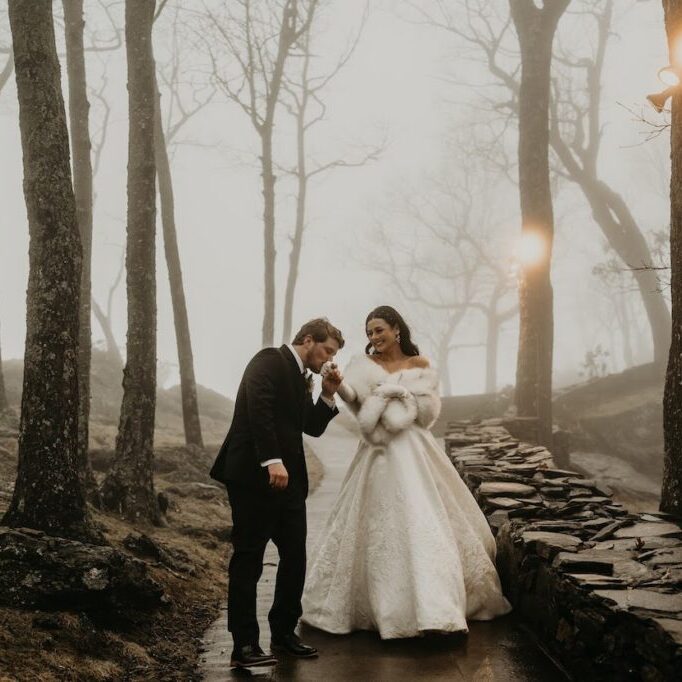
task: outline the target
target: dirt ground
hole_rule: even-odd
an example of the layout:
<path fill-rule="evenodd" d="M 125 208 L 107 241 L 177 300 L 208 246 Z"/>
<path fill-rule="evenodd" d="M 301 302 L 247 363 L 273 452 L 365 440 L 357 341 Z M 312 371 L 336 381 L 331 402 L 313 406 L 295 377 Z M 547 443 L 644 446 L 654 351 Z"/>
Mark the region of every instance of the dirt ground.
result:
<path fill-rule="evenodd" d="M 182 573 L 148 560 L 150 576 L 161 584 L 168 599 L 164 608 L 150 612 L 143 611 L 130 613 L 126 625 L 97 622 L 74 606 L 72 611 L 46 612 L 0 607 L 0 680 L 21 682 L 145 680 L 163 681 L 200 680 L 196 668 L 204 631 L 215 619 L 226 594 L 226 568 L 230 550 L 229 537 L 231 518 L 225 490 L 208 478 L 208 471 L 218 448 L 217 443 L 206 447 L 205 451 L 186 449 L 178 439 L 179 432 L 173 420 L 167 420 L 172 428 L 159 430 L 157 440 L 155 484 L 157 491 L 165 491 L 170 501 L 166 528 L 137 527 L 93 508 L 93 515 L 113 547 L 127 553 L 123 539 L 133 532 L 144 532 L 163 548 L 187 557 L 193 569 L 190 573 Z M 9 503 L 16 472 L 17 441 L 12 429 L 0 429 L 0 518 Z M 94 423 L 91 442 L 102 447 L 94 450 L 92 458 L 96 476 L 101 479 L 110 462 L 113 430 L 110 425 Z M 312 489 L 322 477 L 322 466 L 311 451 L 307 455 Z"/>

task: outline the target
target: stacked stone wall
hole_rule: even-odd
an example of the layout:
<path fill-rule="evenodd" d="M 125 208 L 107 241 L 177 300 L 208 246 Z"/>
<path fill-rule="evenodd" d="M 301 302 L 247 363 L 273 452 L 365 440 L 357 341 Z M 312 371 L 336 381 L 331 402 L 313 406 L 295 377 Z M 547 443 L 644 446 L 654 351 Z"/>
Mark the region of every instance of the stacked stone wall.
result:
<path fill-rule="evenodd" d="M 518 425 L 498 419 L 479 422 L 451 422 L 445 435 L 446 451 L 486 515 L 496 536 L 498 551 L 497 563 L 504 588 L 519 618 L 535 632 L 544 646 L 576 679 L 605 680 L 682 680 L 682 525 L 663 513 L 632 514 L 613 500 L 608 488 L 575 472 L 557 467 L 548 449 L 515 439 L 510 432 L 519 433 Z"/>

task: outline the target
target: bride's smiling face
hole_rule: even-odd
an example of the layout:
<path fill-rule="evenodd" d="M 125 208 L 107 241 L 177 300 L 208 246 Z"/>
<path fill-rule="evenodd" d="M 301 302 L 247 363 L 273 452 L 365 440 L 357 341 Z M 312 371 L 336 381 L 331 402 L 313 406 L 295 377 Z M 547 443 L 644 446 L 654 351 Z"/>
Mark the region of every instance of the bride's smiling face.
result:
<path fill-rule="evenodd" d="M 366 334 L 376 353 L 384 353 L 390 349 L 393 345 L 397 343 L 397 338 L 399 330 L 397 326 L 393 327 L 383 319 L 378 318 L 370 320 L 367 324 Z"/>

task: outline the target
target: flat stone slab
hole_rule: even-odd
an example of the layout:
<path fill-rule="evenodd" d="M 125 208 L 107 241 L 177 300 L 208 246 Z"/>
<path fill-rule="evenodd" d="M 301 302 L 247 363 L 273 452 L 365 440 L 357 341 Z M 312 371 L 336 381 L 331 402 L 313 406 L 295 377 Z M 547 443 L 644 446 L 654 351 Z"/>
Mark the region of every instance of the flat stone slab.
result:
<path fill-rule="evenodd" d="M 618 608 L 625 610 L 638 609 L 657 612 L 677 614 L 682 618 L 682 594 L 669 594 L 638 588 L 623 591 L 617 590 L 597 590 L 593 593 L 601 598 L 615 602 Z"/>
<path fill-rule="evenodd" d="M 617 589 L 625 589 L 629 586 L 626 580 L 612 576 L 606 576 L 598 574 L 582 573 L 568 573 L 569 577 L 585 588 L 594 590 Z"/>
<path fill-rule="evenodd" d="M 599 550 L 612 550 L 620 551 L 634 549 L 645 551 L 661 548 L 670 548 L 682 546 L 680 540 L 676 538 L 660 538 L 654 537 L 643 540 L 640 546 L 638 542 L 639 538 L 628 538 L 604 540 L 596 543 L 594 549 Z"/>
<path fill-rule="evenodd" d="M 682 645 L 682 621 L 678 620 L 661 618 L 662 619 L 656 618 L 653 620 L 667 632 L 677 644 Z"/>
<path fill-rule="evenodd" d="M 674 548 L 655 550 L 649 555 L 640 556 L 639 559 L 646 562 L 652 566 L 661 566 L 674 565 L 679 564 L 682 568 L 682 547 Z"/>
<path fill-rule="evenodd" d="M 523 541 L 531 545 L 540 556 L 550 559 L 558 553 L 562 551 L 575 552 L 582 543 L 580 539 L 567 534 L 541 531 L 527 531 L 522 534 Z"/>
<path fill-rule="evenodd" d="M 632 579 L 646 577 L 651 573 L 645 566 L 632 559 L 628 552 L 602 552 L 587 550 L 579 553 L 560 553 L 554 561 L 554 567 L 569 573 L 588 573 Z"/>
<path fill-rule="evenodd" d="M 520 483 L 500 481 L 490 481 L 481 484 L 478 490 L 479 495 L 487 496 L 513 496 L 524 497 L 536 495 L 536 488 L 532 486 Z"/>
<path fill-rule="evenodd" d="M 509 510 L 522 508 L 526 505 L 522 502 L 511 498 L 503 497 L 491 497 L 486 500 L 488 504 L 499 509 Z"/>
<path fill-rule="evenodd" d="M 614 537 L 619 538 L 627 538 L 670 537 L 682 537 L 682 528 L 677 524 L 666 522 L 640 522 L 633 525 L 624 527 L 618 530 L 614 533 Z"/>

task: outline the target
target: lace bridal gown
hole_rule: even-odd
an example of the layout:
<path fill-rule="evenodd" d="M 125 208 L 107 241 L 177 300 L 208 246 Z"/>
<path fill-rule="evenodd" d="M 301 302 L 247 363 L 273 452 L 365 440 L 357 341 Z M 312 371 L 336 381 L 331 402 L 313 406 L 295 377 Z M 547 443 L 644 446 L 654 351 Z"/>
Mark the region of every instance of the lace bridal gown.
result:
<path fill-rule="evenodd" d="M 508 612 L 511 607 L 503 595 L 494 563 L 496 545 L 486 520 L 476 502 L 429 430 L 440 410 L 437 374 L 431 369 L 412 368 L 390 374 L 365 354 L 352 358 L 339 393 L 355 414 L 364 437 L 352 462 L 308 570 L 303 601 L 303 621 L 328 632 L 341 634 L 357 630 L 377 630 L 384 639 L 416 636 L 427 631 L 467 631 L 467 620 L 488 620 Z"/>

